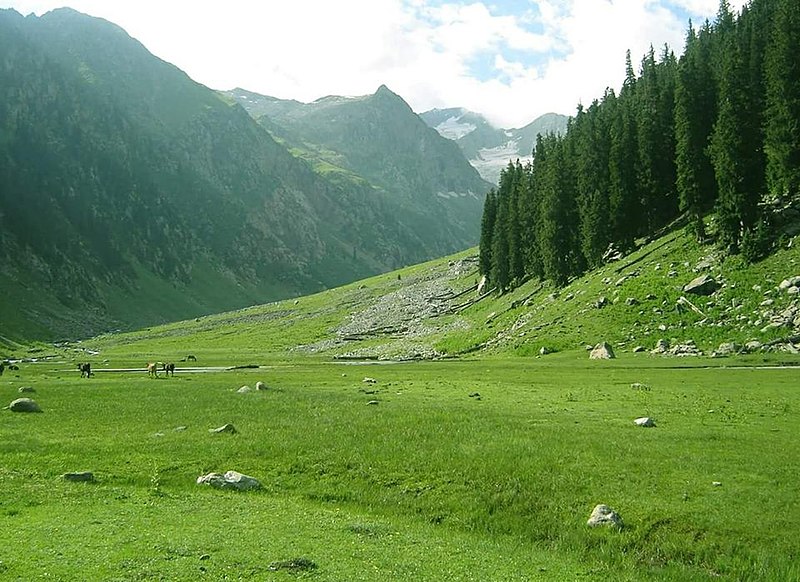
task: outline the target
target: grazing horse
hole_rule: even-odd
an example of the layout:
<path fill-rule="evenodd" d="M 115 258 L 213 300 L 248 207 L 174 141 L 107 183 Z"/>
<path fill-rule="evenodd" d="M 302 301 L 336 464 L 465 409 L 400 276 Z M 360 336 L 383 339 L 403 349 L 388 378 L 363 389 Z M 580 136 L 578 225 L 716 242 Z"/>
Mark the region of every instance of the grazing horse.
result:
<path fill-rule="evenodd" d="M 147 364 L 146 369 L 147 367 L 148 376 L 151 377 L 158 378 L 158 367 L 157 363 L 153 362 L 151 362 Z"/>
<path fill-rule="evenodd" d="M 81 374 L 81 378 L 85 377 L 89 378 L 94 375 L 91 369 L 91 364 L 87 362 L 88 363 L 78 363 L 77 368 Z"/>
<path fill-rule="evenodd" d="M 4 362 L 0 362 L 0 376 L 2 376 L 5 369 L 5 364 Z"/>
<path fill-rule="evenodd" d="M 197 359 L 196 356 L 192 355 L 187 355 L 186 358 L 187 361 L 195 361 L 196 363 Z"/>
<path fill-rule="evenodd" d="M 163 365 L 163 369 L 165 372 L 166 376 L 170 376 L 170 375 L 174 376 L 175 366 L 175 364 L 170 362 L 171 363 L 164 363 Z"/>

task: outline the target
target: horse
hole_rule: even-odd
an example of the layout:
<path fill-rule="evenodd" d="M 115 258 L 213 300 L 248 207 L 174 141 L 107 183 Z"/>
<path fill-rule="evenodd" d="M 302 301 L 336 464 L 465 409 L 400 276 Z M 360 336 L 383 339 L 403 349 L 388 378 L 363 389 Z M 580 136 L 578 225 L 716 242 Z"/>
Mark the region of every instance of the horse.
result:
<path fill-rule="evenodd" d="M 81 378 L 85 377 L 89 378 L 94 375 L 91 369 L 91 364 L 87 362 L 88 363 L 78 363 L 77 368 L 81 374 Z"/>
<path fill-rule="evenodd" d="M 5 368 L 5 364 L 4 362 L 0 362 L 0 376 L 2 376 L 4 372 Z"/>
<path fill-rule="evenodd" d="M 170 375 L 174 376 L 175 364 L 170 362 L 171 363 L 164 363 L 162 368 L 165 372 L 167 376 L 171 376 Z"/>
<path fill-rule="evenodd" d="M 149 363 L 148 363 L 146 367 L 148 374 L 149 378 L 150 377 L 158 378 L 158 367 L 157 363 L 151 362 Z"/>
<path fill-rule="evenodd" d="M 187 355 L 186 358 L 187 361 L 192 361 L 196 362 L 197 360 L 196 356 L 192 355 Z"/>

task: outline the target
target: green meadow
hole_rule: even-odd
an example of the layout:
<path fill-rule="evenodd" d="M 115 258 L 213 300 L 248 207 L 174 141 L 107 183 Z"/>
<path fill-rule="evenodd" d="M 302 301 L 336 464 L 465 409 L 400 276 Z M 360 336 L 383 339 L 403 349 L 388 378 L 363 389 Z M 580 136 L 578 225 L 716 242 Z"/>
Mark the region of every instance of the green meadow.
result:
<path fill-rule="evenodd" d="M 137 352 L 127 361 L 119 353 L 96 366 L 96 377 L 82 380 L 67 356 L 26 364 L 0 378 L 0 399 L 6 403 L 20 396 L 18 387 L 32 386 L 43 414 L 2 412 L 0 426 L 0 579 L 17 580 L 578 580 L 598 577 L 613 580 L 800 580 L 797 476 L 800 471 L 798 370 L 769 367 L 778 360 L 762 358 L 763 367 L 738 367 L 739 360 L 676 360 L 631 354 L 612 361 L 590 361 L 582 351 L 563 352 L 547 358 L 492 357 L 446 361 L 352 365 L 319 358 L 269 358 L 259 366 L 202 373 L 179 370 L 174 377 L 147 378 Z M 262 490 L 238 493 L 195 484 L 198 475 L 236 470 L 259 479 Z M 585 524 L 595 504 L 610 505 L 625 520 L 623 528 L 590 528 Z M 66 482 L 63 473 L 91 470 L 93 483 Z M 212 363 L 199 356 L 197 366 L 237 360 L 217 349 Z M 236 389 L 263 381 L 268 390 L 241 394 Z M 636 427 L 632 420 L 645 415 L 655 419 L 655 428 Z M 237 434 L 209 433 L 227 422 L 236 426 Z M 131 366 L 137 371 L 102 371 Z"/>

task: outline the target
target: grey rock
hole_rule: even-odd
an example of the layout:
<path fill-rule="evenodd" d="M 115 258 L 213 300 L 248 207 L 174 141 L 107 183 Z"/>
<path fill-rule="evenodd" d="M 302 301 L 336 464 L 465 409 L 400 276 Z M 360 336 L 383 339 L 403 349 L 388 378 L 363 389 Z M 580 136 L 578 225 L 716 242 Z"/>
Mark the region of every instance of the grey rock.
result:
<path fill-rule="evenodd" d="M 602 504 L 598 504 L 593 510 L 587 523 L 587 525 L 591 527 L 604 526 L 613 526 L 619 528 L 623 527 L 623 522 L 618 513 L 606 505 Z"/>
<path fill-rule="evenodd" d="M 94 482 L 95 480 L 93 473 L 89 471 L 82 472 L 76 472 L 66 473 L 62 476 L 64 480 L 72 482 Z"/>
<path fill-rule="evenodd" d="M 800 287 L 800 275 L 796 276 L 793 276 L 782 281 L 779 285 L 779 289 L 785 291 L 792 287 Z"/>
<path fill-rule="evenodd" d="M 369 377 L 365 377 L 362 381 L 362 383 L 373 384 L 377 383 L 377 380 L 373 378 Z"/>
<path fill-rule="evenodd" d="M 741 347 L 733 342 L 725 342 L 720 344 L 718 348 L 711 353 L 711 357 L 728 357 L 736 354 L 741 351 Z"/>
<path fill-rule="evenodd" d="M 268 388 L 263 382 L 259 381 L 255 383 L 255 390 L 258 391 L 264 391 L 268 390 Z"/>
<path fill-rule="evenodd" d="M 634 420 L 634 424 L 640 427 L 655 427 L 655 421 L 650 417 L 641 417 Z"/>
<path fill-rule="evenodd" d="M 219 434 L 224 433 L 235 434 L 238 432 L 234 425 L 229 423 L 217 428 L 209 429 L 209 432 Z"/>
<path fill-rule="evenodd" d="M 657 355 L 664 354 L 668 352 L 670 346 L 668 341 L 664 339 L 659 339 L 656 344 L 653 350 L 651 350 L 651 354 Z"/>
<path fill-rule="evenodd" d="M 13 412 L 43 412 L 37 402 L 29 398 L 18 398 L 10 403 L 8 408 Z"/>
<path fill-rule="evenodd" d="M 230 489 L 238 491 L 247 491 L 261 488 L 261 483 L 253 477 L 234 471 L 228 471 L 223 475 L 216 473 L 211 473 L 198 477 L 196 483 L 208 485 L 215 488 L 224 489 Z"/>
<path fill-rule="evenodd" d="M 20 393 L 35 393 L 36 391 L 33 387 L 29 386 L 23 386 L 18 389 L 19 394 Z"/>
<path fill-rule="evenodd" d="M 237 391 L 237 393 L 248 393 L 252 391 L 252 388 L 246 385 L 242 385 Z"/>
<path fill-rule="evenodd" d="M 719 283 L 714 278 L 707 274 L 704 274 L 697 277 L 685 285 L 684 285 L 683 290 L 685 293 L 697 295 L 712 295 L 719 287 Z"/>
<path fill-rule="evenodd" d="M 631 389 L 639 391 L 650 391 L 651 389 L 649 385 L 643 383 L 637 382 L 635 382 L 631 384 Z"/>
<path fill-rule="evenodd" d="M 596 345 L 592 350 L 589 355 L 589 359 L 614 359 L 615 355 L 613 349 L 607 342 L 603 342 Z"/>

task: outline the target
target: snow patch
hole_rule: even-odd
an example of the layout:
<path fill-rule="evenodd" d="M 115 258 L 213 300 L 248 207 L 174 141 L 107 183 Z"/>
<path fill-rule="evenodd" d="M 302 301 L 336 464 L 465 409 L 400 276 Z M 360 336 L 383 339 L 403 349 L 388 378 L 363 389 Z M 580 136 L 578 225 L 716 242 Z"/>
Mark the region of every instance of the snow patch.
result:
<path fill-rule="evenodd" d="M 460 117 L 452 116 L 435 127 L 435 128 L 439 134 L 448 139 L 456 141 L 467 135 L 477 128 L 474 124 L 460 122 Z"/>

